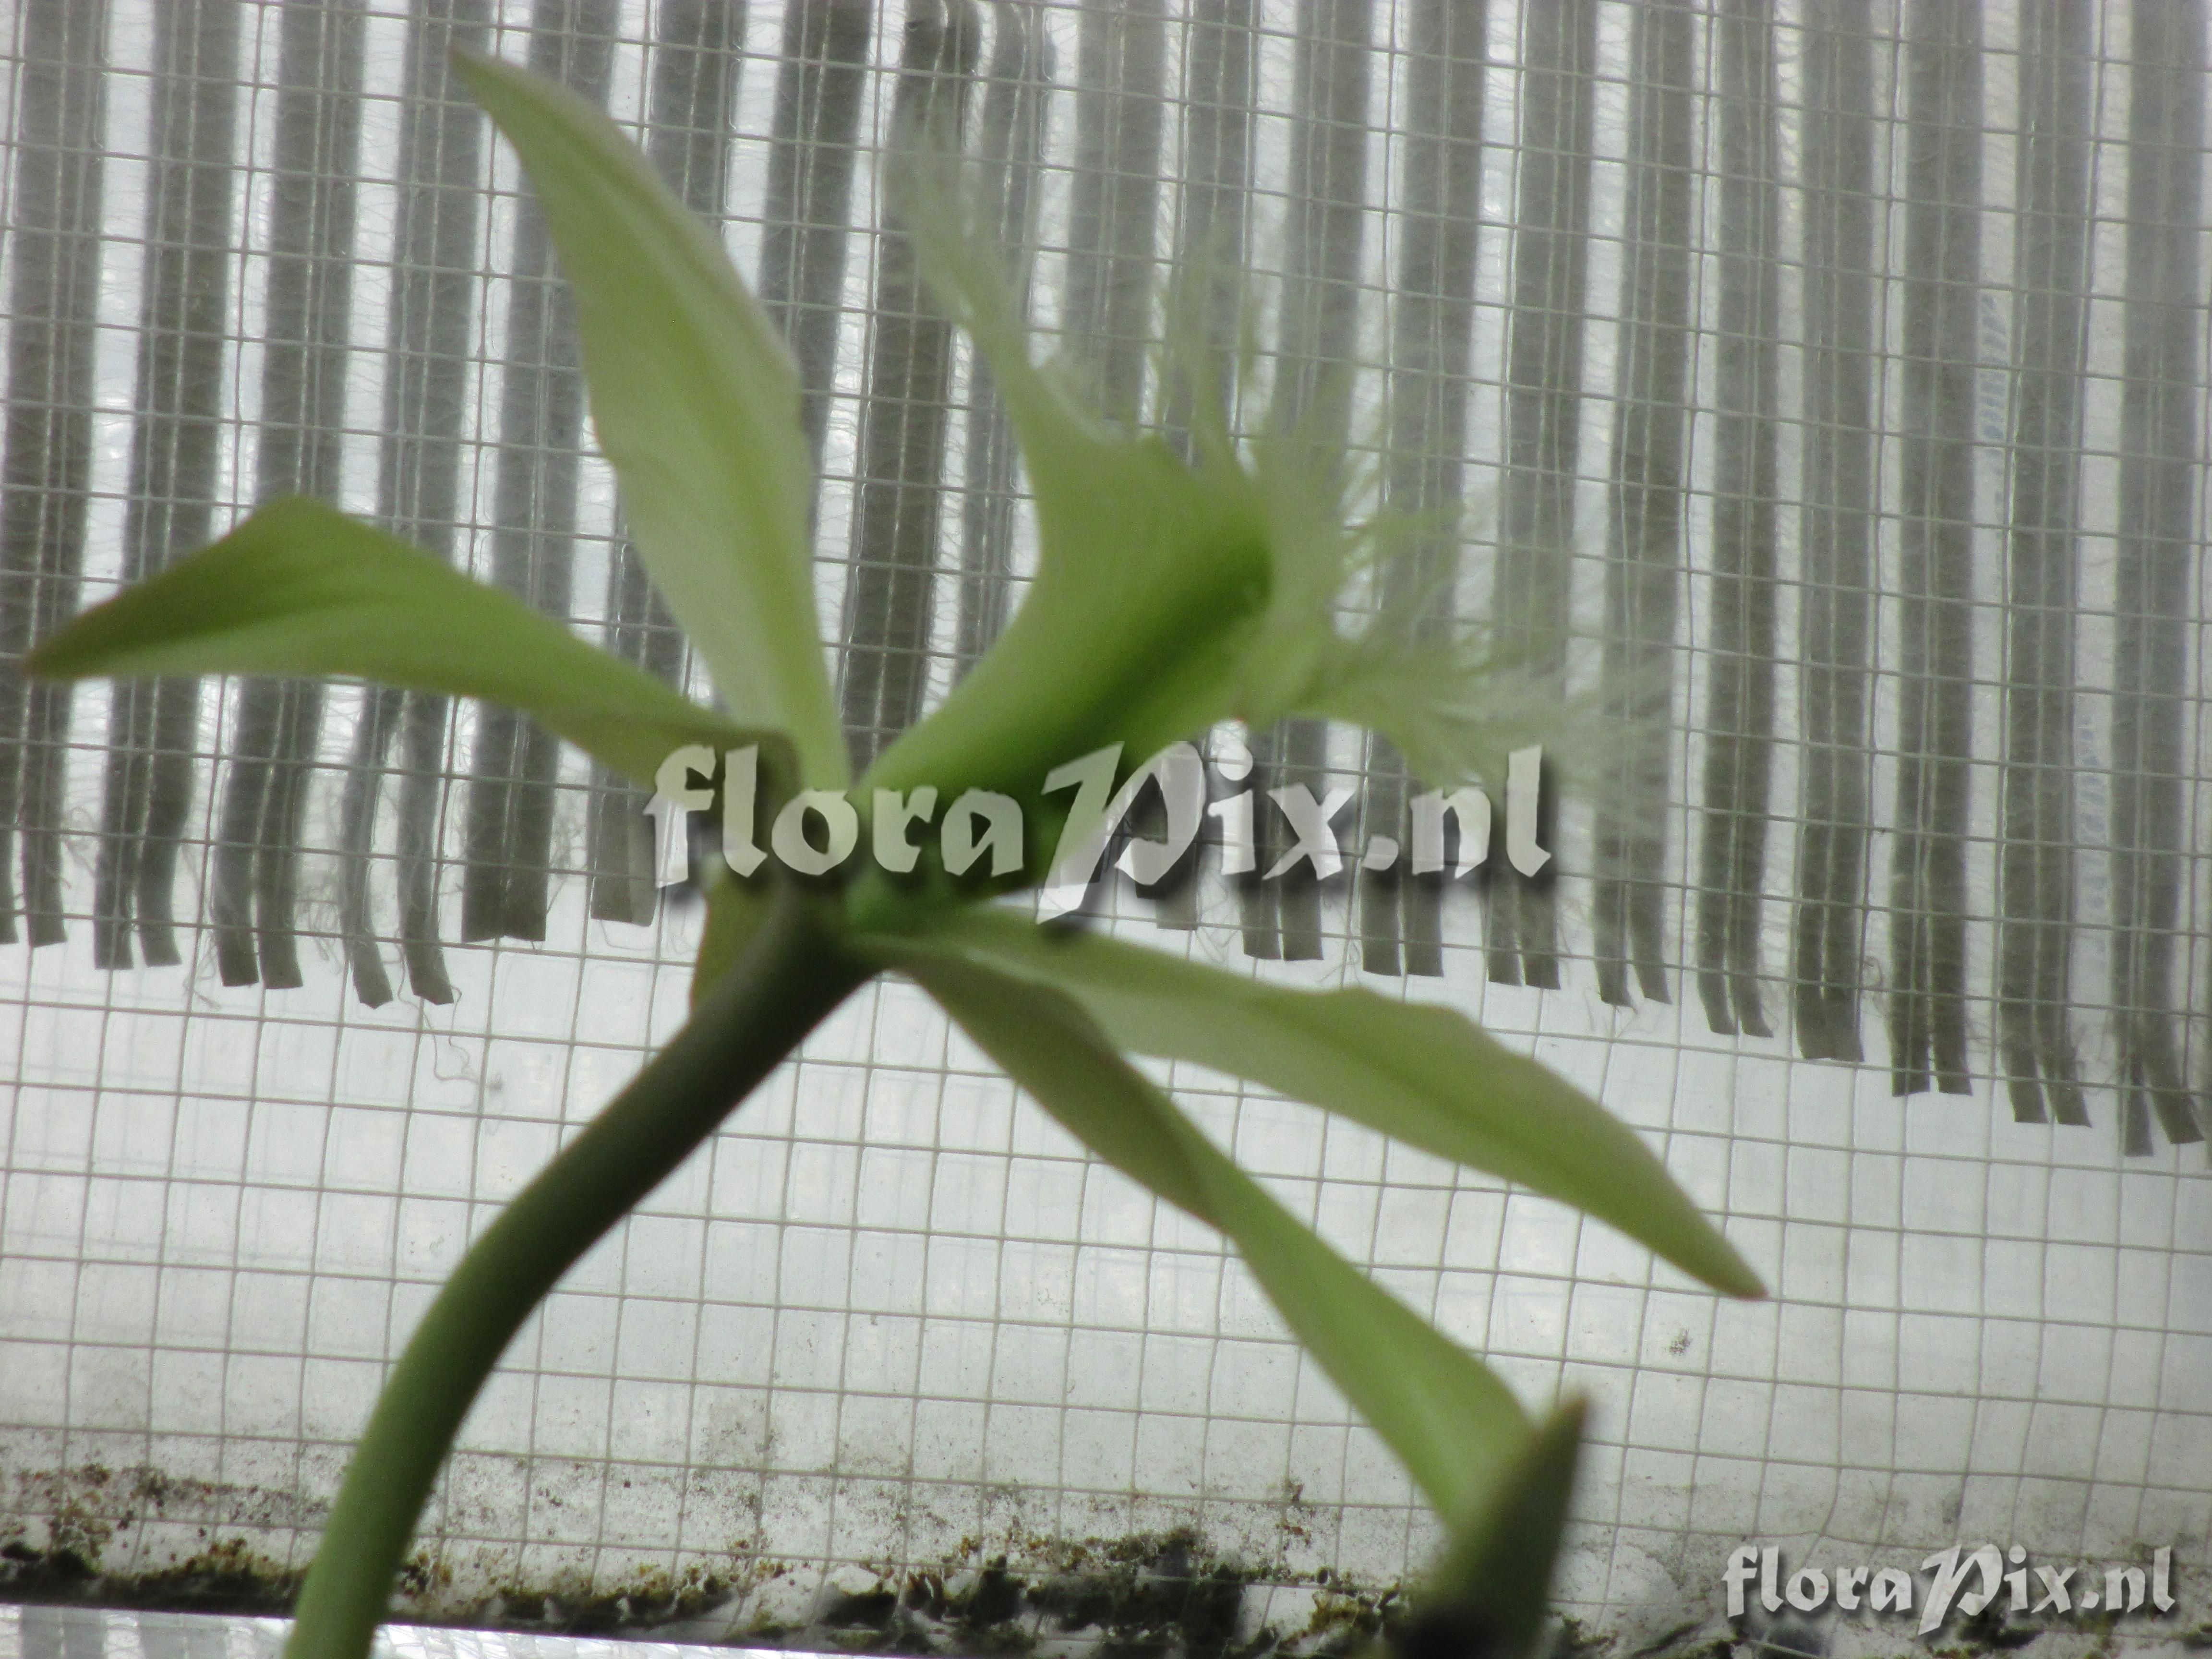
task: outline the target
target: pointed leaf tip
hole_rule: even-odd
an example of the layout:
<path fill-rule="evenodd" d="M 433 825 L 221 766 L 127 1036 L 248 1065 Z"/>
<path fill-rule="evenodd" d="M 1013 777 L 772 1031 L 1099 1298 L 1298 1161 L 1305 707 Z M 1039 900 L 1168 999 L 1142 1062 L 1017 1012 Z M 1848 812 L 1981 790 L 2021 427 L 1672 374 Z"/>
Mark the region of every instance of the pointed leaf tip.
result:
<path fill-rule="evenodd" d="M 912 960 L 906 969 L 1035 1100 L 1106 1161 L 1229 1237 L 1295 1335 L 1401 1460 L 1428 1498 L 1447 1515 L 1477 1508 L 1527 1440 L 1528 1425 L 1516 1400 L 1494 1373 L 1346 1261 L 1256 1184 L 1126 1060 L 1076 1001 L 1054 988 L 955 960 Z"/>
<path fill-rule="evenodd" d="M 808 783 L 839 787 L 849 771 L 817 627 L 810 531 L 812 465 L 799 422 L 799 384 L 787 350 L 714 234 L 687 210 L 607 115 L 573 92 L 499 58 L 456 52 L 457 70 L 520 155 L 539 200 L 563 276 L 572 289 L 594 430 L 618 477 L 629 530 L 659 592 L 708 666 L 734 721 L 789 733 Z"/>
<path fill-rule="evenodd" d="M 1363 989 L 1319 992 L 1279 987 L 1084 930 L 1045 930 L 1007 911 L 974 908 L 932 916 L 925 929 L 884 944 L 885 949 L 950 956 L 1066 992 L 1121 1045 L 1139 1054 L 1192 1061 L 1342 1115 L 1439 1156 L 1491 1172 L 1603 1219 L 1715 1289 L 1736 1297 L 1760 1297 L 1765 1287 L 1731 1243 L 1706 1220 L 1636 1133 L 1541 1063 L 1508 1049 L 1452 1008 L 1390 1000 Z"/>
<path fill-rule="evenodd" d="M 487 699 L 521 710 L 628 776 L 648 784 L 669 749 L 696 741 L 726 749 L 745 739 L 739 728 L 638 670 L 578 640 L 567 628 L 392 536 L 313 499 L 292 497 L 269 501 L 218 541 L 77 617 L 27 657 L 25 672 L 53 679 L 215 672 L 353 678 L 398 687 Z"/>
<path fill-rule="evenodd" d="M 1549 1597 L 1572 1496 L 1587 1413 L 1585 1402 L 1577 1398 L 1565 1402 L 1539 1425 L 1483 1503 L 1458 1518 L 1437 1569 L 1420 1595 L 1414 1612 L 1390 1644 L 1401 1659 L 1522 1659 L 1534 1651 L 1549 1610 Z"/>

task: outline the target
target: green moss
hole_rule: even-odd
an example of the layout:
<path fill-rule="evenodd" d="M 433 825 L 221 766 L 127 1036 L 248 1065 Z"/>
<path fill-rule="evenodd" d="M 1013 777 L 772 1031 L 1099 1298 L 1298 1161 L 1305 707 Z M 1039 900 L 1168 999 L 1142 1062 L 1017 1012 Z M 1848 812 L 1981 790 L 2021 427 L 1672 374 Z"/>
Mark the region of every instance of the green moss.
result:
<path fill-rule="evenodd" d="M 666 1625 L 702 1617 L 731 1601 L 734 1588 L 731 1579 L 696 1565 L 676 1575 L 657 1568 L 644 1568 L 611 1584 L 577 1577 L 537 1583 L 513 1580 L 501 1586 L 486 1607 L 465 1621 L 501 1628 L 581 1636 L 647 1633 Z M 443 1583 L 449 1587 L 453 1577 L 446 1571 Z"/>
<path fill-rule="evenodd" d="M 1395 1590 L 1365 1591 L 1327 1574 L 1308 1626 L 1239 1638 L 1250 1593 L 1292 1580 L 1278 1562 L 1252 1565 L 1222 1558 L 1190 1528 L 1073 1541 L 1030 1535 L 991 1555 L 972 1539 L 933 1566 L 882 1575 L 873 1585 L 823 1595 L 805 1623 L 765 1616 L 731 1639 L 859 1653 L 1009 1659 L 1048 1646 L 1091 1650 L 1104 1659 L 1252 1659 L 1280 1648 L 1322 1659 L 1362 1651 L 1385 1629 L 1399 1601 Z M 198 1528 L 204 1545 L 185 1559 L 148 1571 L 106 1568 L 101 1559 L 111 1541 L 167 1510 L 250 1495 L 82 1469 L 45 1494 L 59 1501 L 46 1515 L 47 1543 L 35 1548 L 20 1534 L 0 1547 L 0 1599 L 260 1615 L 288 1610 L 301 1574 L 255 1549 L 246 1533 Z M 670 1625 L 685 1625 L 684 1640 L 700 1640 L 700 1626 L 736 1613 L 746 1592 L 802 1571 L 790 1565 L 736 1556 L 726 1571 L 644 1570 L 614 1583 L 569 1576 L 546 1581 L 506 1580 L 483 1600 L 456 1603 L 456 1574 L 442 1556 L 419 1551 L 401 1572 L 402 1617 L 421 1621 L 573 1635 L 649 1635 Z M 271 1519 L 289 1506 L 271 1500 L 246 1503 Z"/>

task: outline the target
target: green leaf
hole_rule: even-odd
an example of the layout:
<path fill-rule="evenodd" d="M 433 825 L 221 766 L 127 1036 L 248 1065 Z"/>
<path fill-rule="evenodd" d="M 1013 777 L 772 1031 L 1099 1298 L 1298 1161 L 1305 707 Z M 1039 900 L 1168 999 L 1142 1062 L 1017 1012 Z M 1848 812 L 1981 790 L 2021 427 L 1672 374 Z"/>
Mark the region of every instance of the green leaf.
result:
<path fill-rule="evenodd" d="M 484 698 L 523 710 L 607 764 L 649 786 L 668 750 L 690 742 L 726 749 L 748 740 L 739 729 L 644 673 L 580 641 L 564 626 L 388 535 L 312 499 L 283 498 L 264 506 L 221 540 L 78 617 L 29 655 L 27 672 L 50 678 L 220 673 L 352 677 L 416 690 Z"/>
<path fill-rule="evenodd" d="M 933 286 L 985 356 L 1018 443 L 1038 524 L 1036 575 L 1003 635 L 929 719 L 907 732 L 878 760 L 870 781 L 893 790 L 933 785 L 948 801 L 971 787 L 1009 793 L 1039 826 L 1058 821 L 1055 809 L 1036 810 L 1041 779 L 1060 764 L 1119 742 L 1132 764 L 1235 712 L 1243 653 L 1266 612 L 1272 581 L 1266 505 L 1221 434 L 1189 464 L 1157 437 L 1122 432 L 1082 410 L 1058 369 L 1030 362 L 1028 332 L 1007 297 L 1000 254 L 952 191 L 911 173 L 901 177 L 908 224 Z"/>
<path fill-rule="evenodd" d="M 1221 399 L 1224 357 L 1205 316 L 1224 296 L 1222 273 L 1188 270 L 1171 288 L 1160 379 L 1188 427 L 1186 456 L 1158 438 L 1103 422 L 1080 407 L 1081 365 L 1031 362 L 1028 335 L 991 236 L 953 183 L 946 157 L 903 156 L 890 175 L 933 289 L 973 336 L 1003 396 L 1028 477 L 1039 531 L 1036 579 L 1003 636 L 933 717 L 905 734 L 878 763 L 872 781 L 888 787 L 993 788 L 1014 796 L 1033 817 L 1034 779 L 1067 759 L 1120 742 L 1132 764 L 1231 716 L 1258 730 L 1290 714 L 1351 719 L 1395 738 L 1431 782 L 1448 786 L 1485 775 L 1512 750 L 1515 728 L 1557 729 L 1558 696 L 1516 682 L 1465 641 L 1434 641 L 1376 615 L 1355 623 L 1360 576 L 1383 580 L 1381 562 L 1411 556 L 1413 520 L 1386 514 L 1347 521 L 1373 495 L 1374 466 L 1355 465 L 1311 422 L 1272 423 L 1245 440 L 1231 436 Z"/>
<path fill-rule="evenodd" d="M 687 211 L 611 121 L 578 94 L 499 60 L 457 52 L 457 70 L 520 155 L 543 209 L 560 264 L 574 295 L 580 343 L 597 437 L 617 473 L 629 529 L 653 579 L 708 666 L 735 721 L 789 733 L 808 784 L 833 788 L 847 781 L 848 763 L 817 633 L 808 527 L 811 466 L 799 423 L 799 385 L 788 354 L 714 234 Z"/>
<path fill-rule="evenodd" d="M 1468 1512 L 1480 1504 L 1528 1437 L 1528 1421 L 1510 1394 L 1488 1369 L 1366 1278 L 1266 1194 L 1128 1063 L 1077 1003 L 1054 989 L 943 956 L 913 961 L 908 970 L 1036 1102 L 1110 1164 L 1231 1237 L 1288 1325 L 1358 1410 L 1392 1448 L 1429 1498 L 1447 1516 Z"/>
<path fill-rule="evenodd" d="M 1682 1192 L 1636 1133 L 1545 1066 L 1504 1048 L 1455 1010 L 1388 1000 L 1361 989 L 1315 992 L 1280 988 L 1077 929 L 1042 928 L 1015 911 L 979 908 L 935 914 L 902 939 L 874 941 L 896 964 L 912 971 L 921 953 L 953 958 L 1060 988 L 1076 999 L 1115 1042 L 1139 1053 L 1199 1063 L 1336 1112 L 1440 1156 L 1486 1170 L 1607 1221 L 1714 1289 L 1741 1297 L 1764 1295 L 1759 1279 Z"/>
<path fill-rule="evenodd" d="M 774 890 L 769 883 L 744 881 L 729 873 L 726 867 L 710 861 L 703 877 L 705 914 L 690 988 L 690 1002 L 694 1009 L 738 960 L 769 913 Z"/>
<path fill-rule="evenodd" d="M 1457 1521 L 1442 1559 L 1417 1599 L 1414 1612 L 1391 1645 L 1407 1656 L 1482 1655 L 1501 1659 L 1522 1659 L 1534 1651 L 1548 1611 L 1549 1594 L 1573 1488 L 1586 1410 L 1582 1401 L 1569 1401 L 1540 1426 L 1486 1502 Z"/>

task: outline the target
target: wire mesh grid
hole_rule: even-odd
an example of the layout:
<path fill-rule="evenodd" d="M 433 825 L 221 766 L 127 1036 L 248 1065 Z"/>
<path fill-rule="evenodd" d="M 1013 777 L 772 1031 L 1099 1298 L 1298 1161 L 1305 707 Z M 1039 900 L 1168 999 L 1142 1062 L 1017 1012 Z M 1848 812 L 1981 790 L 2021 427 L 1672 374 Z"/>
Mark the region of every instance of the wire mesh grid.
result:
<path fill-rule="evenodd" d="M 1442 900 L 1440 973 L 1395 981 L 1536 1053 L 1641 1129 L 1774 1286 L 1771 1300 L 1726 1304 L 1578 1217 L 1358 1130 L 1184 1066 L 1164 1074 L 1207 1128 L 1383 1284 L 1485 1354 L 1527 1400 L 1586 1389 L 1597 1406 L 1563 1603 L 1610 1634 L 1655 1635 L 1710 1613 L 1722 1561 L 1746 1537 L 1796 1557 L 1902 1560 L 1962 1539 L 2119 1559 L 2172 1543 L 2200 1571 L 2212 1516 L 2212 1207 L 2200 1150 L 2120 1152 L 2118 1091 L 2092 1087 L 2097 1128 L 2014 1120 L 1992 1054 L 2002 1024 L 2003 802 L 2022 776 L 2069 778 L 2070 967 L 2057 997 L 2093 1084 L 2130 1065 L 2113 815 L 2143 793 L 2113 757 L 2113 713 L 2164 624 L 2184 640 L 2168 704 L 2178 765 L 2173 982 L 2181 1065 L 2194 1078 L 2204 950 L 2199 617 L 2194 541 L 2179 608 L 2132 577 L 2130 500 L 2172 481 L 2146 473 L 2145 387 L 2171 378 L 2201 434 L 2202 261 L 2174 302 L 2191 355 L 2148 369 L 2140 33 L 2183 14 L 2158 5 L 2084 7 L 2078 553 L 2058 749 L 2007 748 L 2007 713 L 2050 665 L 2024 669 L 2010 561 L 2033 264 L 2017 197 L 2035 15 L 1979 11 L 1979 39 L 1935 40 L 1946 8 L 1783 5 L 1747 49 L 1741 8 L 1476 7 L 1479 159 L 1465 393 L 1469 514 L 1457 605 L 1502 617 L 1528 478 L 1565 480 L 1569 535 L 1547 576 L 1580 634 L 1564 683 L 1595 689 L 1607 673 L 1608 580 L 1638 379 L 1671 350 L 1689 414 L 1680 433 L 1675 606 L 1657 635 L 1673 728 L 1643 869 L 1675 1003 L 1593 995 L 1606 792 L 1556 825 L 1559 990 L 1500 977 L 1496 887 Z M 923 1622 L 909 1589 L 1002 1557 L 1037 1580 L 1141 1559 L 1156 1577 L 1231 1572 L 1232 1627 L 1322 1640 L 1332 1613 L 1418 1568 L 1436 1534 L 1388 1456 L 1279 1325 L 1216 1237 L 1089 1162 L 915 993 L 894 981 L 864 992 L 548 1301 L 470 1419 L 408 1604 L 431 1613 L 550 1620 L 611 1596 L 693 1634 Z M 847 247 L 781 290 L 794 340 L 813 317 L 818 393 L 820 612 L 825 636 L 854 638 L 853 583 L 922 549 L 927 591 L 902 644 L 933 701 L 962 659 L 956 574 L 946 550 L 1009 486 L 970 466 L 989 410 L 966 347 L 931 346 L 927 304 L 888 250 L 876 166 L 905 81 L 975 81 L 962 119 L 988 125 L 998 46 L 1033 30 L 1024 61 L 1048 91 L 1031 167 L 1035 316 L 1088 362 L 1102 397 L 1168 416 L 1153 357 L 1208 103 L 1212 28 L 1249 47 L 1249 175 L 1230 192 L 1258 333 L 1291 361 L 1304 307 L 1335 330 L 1347 447 L 1384 457 L 1418 177 L 1415 2 L 822 8 L 200 2 L 231 58 L 182 70 L 173 13 L 117 0 L 103 11 L 82 598 L 108 591 L 150 505 L 142 459 L 204 427 L 214 439 L 193 489 L 216 531 L 264 491 L 289 21 L 325 12 L 358 32 L 349 303 L 342 315 L 336 497 L 387 519 L 408 190 L 483 191 L 451 365 L 453 557 L 493 575 L 504 469 L 557 424 L 558 361 L 514 400 L 530 253 L 511 155 L 410 150 L 412 27 L 483 26 L 496 50 L 536 61 L 539 43 L 651 147 L 685 130 L 654 104 L 672 29 L 723 24 L 728 144 L 720 228 L 750 276 L 793 210 L 773 199 L 795 51 L 821 57 L 816 128 L 851 152 Z M 407 955 L 411 994 L 369 1006 L 349 984 L 348 860 L 366 853 L 380 933 L 405 883 L 407 819 L 347 842 L 369 694 L 338 689 L 307 750 L 295 927 L 305 983 L 223 985 L 201 917 L 245 693 L 209 687 L 179 836 L 180 964 L 98 965 L 93 895 L 110 810 L 116 700 L 87 687 L 68 712 L 63 941 L 0 953 L 15 1017 L 13 1105 L 0 1132 L 0 1534 L 119 1586 L 230 1547 L 243 1570 L 281 1574 L 310 1546 L 384 1368 L 443 1273 L 509 1195 L 681 1019 L 696 916 L 667 902 L 648 926 L 608 918 L 591 825 L 602 780 L 558 762 L 540 940 L 490 938 L 442 952 L 443 1000 Z M 1839 44 L 1863 118 L 1870 431 L 1851 968 L 1873 1065 L 1793 1054 L 1788 1018 L 1824 768 L 1798 740 L 1815 597 L 1850 590 L 1800 521 L 1826 497 L 1810 249 L 1848 216 L 1808 149 Z M 1949 837 L 1969 1097 L 1893 1097 L 1887 1015 L 1918 899 L 1886 903 L 1899 848 Z M 204 238 L 226 283 L 213 387 L 171 387 L 143 363 L 161 203 L 193 165 L 233 180 Z M 22 207 L 27 87 L 64 24 L 101 9 L 22 0 L 10 24 L 13 211 L 0 284 L 58 258 L 69 204 Z M 447 935 L 484 715 L 425 727 L 434 747 L 370 757 L 395 793 L 424 777 Z M 573 454 L 559 607 L 589 636 L 619 621 L 611 472 Z M 1716 1032 L 1692 989 L 1703 905 L 1723 900 L 1784 1037 Z M 1251 918 L 1236 890 L 1203 883 L 1174 927 L 1112 888 L 1103 923 L 1237 966 Z M 1744 738 L 1742 607 L 1771 607 L 1757 791 L 1712 783 Z M 1318 957 L 1250 965 L 1286 983 L 1361 978 L 1361 923 L 1348 890 L 1324 890 Z M 1899 801 L 1909 763 L 1950 758 L 1907 731 L 1917 698 L 1960 720 L 1955 789 L 1934 820 Z M 940 447 L 921 471 L 884 471 L 869 444 L 890 410 L 942 410 Z M 1764 574 L 1713 551 L 1748 504 L 1773 513 Z M 1701 862 L 1720 831 L 1755 820 L 1754 881 Z M 1635 200 L 1671 175 L 1690 215 L 1639 240 Z M 1236 391 L 1242 421 L 1288 395 L 1271 349 Z M 228 103 L 231 137 L 208 152 L 163 113 Z M 1333 730 L 1317 752 L 1333 781 L 1358 786 L 1366 756 Z M 1680 257 L 1677 310 L 1654 312 L 1654 250 Z M 1018 511 L 1000 537 L 1018 595 L 1031 532 Z M 1916 483 L 1929 465 L 1964 469 L 1964 507 Z M 2186 535 L 2202 522 L 2203 468 L 2183 458 Z M 1940 167 L 1968 166 L 1973 200 L 1947 205 Z M 1746 473 L 1744 426 L 1771 445 L 1771 473 Z"/>

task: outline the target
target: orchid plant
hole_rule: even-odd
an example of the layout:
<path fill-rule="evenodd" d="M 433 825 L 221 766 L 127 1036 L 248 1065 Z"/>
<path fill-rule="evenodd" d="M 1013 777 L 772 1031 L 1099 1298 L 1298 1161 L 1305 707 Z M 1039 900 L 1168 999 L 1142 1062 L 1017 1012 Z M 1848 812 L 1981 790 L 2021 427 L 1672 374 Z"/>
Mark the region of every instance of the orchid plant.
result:
<path fill-rule="evenodd" d="M 617 473 L 634 542 L 714 683 L 711 708 L 581 642 L 568 628 L 361 521 L 304 498 L 269 502 L 216 543 L 77 618 L 33 653 L 28 672 L 52 678 L 199 673 L 348 677 L 512 705 L 621 773 L 650 785 L 674 750 L 758 748 L 764 814 L 804 789 L 848 791 L 864 817 L 882 792 L 992 790 L 1014 799 L 1040 852 L 1070 811 L 1043 783 L 1054 767 L 1118 745 L 1119 774 L 1223 720 L 1325 715 L 1383 733 L 1438 787 L 1488 775 L 1520 736 L 1472 653 L 1344 620 L 1373 539 L 1345 526 L 1341 497 L 1289 442 L 1238 443 L 1217 416 L 1183 453 L 1091 418 L 1058 368 L 1036 363 L 988 252 L 951 212 L 908 215 L 940 297 L 971 332 L 1007 403 L 1036 507 L 1039 559 L 1024 604 L 976 669 L 853 785 L 817 623 L 809 538 L 810 464 L 793 363 L 713 233 L 690 216 L 604 113 L 501 60 L 465 58 L 460 71 L 525 162 L 572 289 L 597 435 Z M 478 1389 L 531 1310 L 588 1248 L 666 1176 L 842 1001 L 879 973 L 910 978 L 1040 1105 L 1106 1162 L 1229 1237 L 1289 1327 L 1407 1468 L 1454 1539 L 1427 1613 L 1459 1650 L 1524 1651 L 1534 1635 L 1574 1459 L 1578 1407 L 1537 1424 L 1492 1372 L 1342 1259 L 1219 1150 L 1130 1057 L 1188 1061 L 1245 1079 L 1587 1211 L 1722 1292 L 1756 1297 L 1759 1282 L 1631 1131 L 1547 1068 L 1498 1044 L 1458 1012 L 1351 990 L 1287 990 L 1072 927 L 1044 927 L 1006 901 L 1048 867 L 1033 855 L 1018 875 L 861 872 L 808 879 L 773 866 L 744 879 L 712 860 L 690 1021 L 472 1244 L 411 1337 L 359 1443 L 298 1601 L 293 1656 L 358 1659 L 368 1650 L 438 1469 Z"/>

